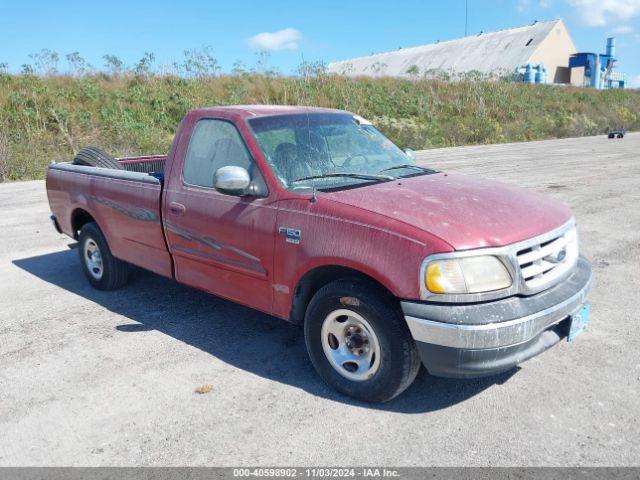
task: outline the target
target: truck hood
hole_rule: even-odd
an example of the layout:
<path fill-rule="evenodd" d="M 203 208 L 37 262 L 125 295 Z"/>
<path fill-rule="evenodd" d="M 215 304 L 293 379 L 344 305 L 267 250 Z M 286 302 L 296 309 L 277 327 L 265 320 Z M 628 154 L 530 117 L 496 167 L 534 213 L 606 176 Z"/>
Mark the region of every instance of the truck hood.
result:
<path fill-rule="evenodd" d="M 362 187 L 327 193 L 326 197 L 334 201 L 362 209 L 403 222 L 440 238 L 457 250 L 506 245 L 537 236 L 562 225 L 572 217 L 571 211 L 562 203 L 547 196 L 521 188 L 487 180 L 455 174 L 438 173 L 430 175 L 424 175 Z"/>

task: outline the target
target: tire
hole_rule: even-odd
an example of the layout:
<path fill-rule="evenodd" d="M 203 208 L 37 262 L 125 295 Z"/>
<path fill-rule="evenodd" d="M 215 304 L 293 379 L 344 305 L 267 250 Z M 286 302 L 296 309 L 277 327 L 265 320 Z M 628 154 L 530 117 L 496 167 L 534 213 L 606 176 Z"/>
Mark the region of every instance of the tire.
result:
<path fill-rule="evenodd" d="M 114 257 L 111 253 L 105 238 L 98 226 L 95 222 L 91 222 L 84 225 L 81 230 L 79 236 L 79 244 L 78 248 L 80 260 L 84 274 L 91 285 L 96 288 L 102 290 L 113 290 L 121 287 L 125 285 L 127 281 L 129 272 L 129 268 L 127 263 Z"/>
<path fill-rule="evenodd" d="M 123 166 L 114 158 L 103 151 L 95 147 L 86 147 L 79 151 L 74 158 L 72 163 L 76 165 L 80 165 L 111 169 L 124 170 Z"/>
<path fill-rule="evenodd" d="M 391 400 L 410 386 L 419 371 L 421 363 L 417 349 L 396 300 L 388 293 L 373 283 L 353 278 L 337 280 L 321 288 L 312 298 L 306 312 L 304 325 L 306 346 L 313 366 L 324 381 L 340 392 L 358 400 L 368 402 L 385 402 Z M 344 338 L 337 338 L 345 333 Z M 358 359 L 351 363 L 351 358 Z"/>

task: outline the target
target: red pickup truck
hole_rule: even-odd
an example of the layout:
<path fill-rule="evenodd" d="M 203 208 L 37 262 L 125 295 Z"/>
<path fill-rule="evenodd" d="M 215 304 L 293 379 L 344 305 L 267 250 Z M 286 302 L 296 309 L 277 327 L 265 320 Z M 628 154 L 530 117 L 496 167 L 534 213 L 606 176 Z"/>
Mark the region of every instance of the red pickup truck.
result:
<path fill-rule="evenodd" d="M 572 340 L 588 323 L 589 305 L 584 301 L 591 284 L 591 264 L 578 253 L 578 238 L 572 213 L 566 206 L 543 195 L 507 185 L 434 170 L 417 165 L 411 151 L 401 151 L 366 120 L 349 112 L 328 109 L 278 106 L 235 106 L 198 109 L 185 115 L 167 156 L 115 159 L 96 149 L 85 149 L 70 163 L 53 163 L 47 171 L 47 191 L 55 228 L 77 240 L 82 270 L 93 287 L 109 290 L 126 284 L 130 263 L 189 285 L 304 326 L 305 341 L 312 364 L 324 380 L 343 393 L 364 401 L 385 402 L 407 389 L 423 364 L 432 375 L 469 378 L 504 372 L 566 338 Z"/>

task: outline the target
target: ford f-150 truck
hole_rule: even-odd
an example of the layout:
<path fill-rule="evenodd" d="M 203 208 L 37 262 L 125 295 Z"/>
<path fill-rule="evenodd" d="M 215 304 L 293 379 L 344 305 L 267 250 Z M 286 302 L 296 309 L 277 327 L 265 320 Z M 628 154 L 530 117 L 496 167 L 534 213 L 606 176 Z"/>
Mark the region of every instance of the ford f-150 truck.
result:
<path fill-rule="evenodd" d="M 412 151 L 402 151 L 362 117 L 341 110 L 278 106 L 236 106 L 199 109 L 188 113 L 182 121 L 167 156 L 116 159 L 93 147 L 81 151 L 71 163 L 52 163 L 47 172 L 47 191 L 55 229 L 76 239 L 83 272 L 94 287 L 107 290 L 125 285 L 131 264 L 303 326 L 309 357 L 320 376 L 337 390 L 363 401 L 380 402 L 394 398 L 412 383 L 422 363 L 431 375 L 464 378 L 483 376 L 506 371 L 564 339 L 572 340 L 588 322 L 589 306 L 585 301 L 592 279 L 590 263 L 579 254 L 576 226 L 571 211 L 556 200 L 519 188 L 477 178 L 439 172 L 417 164 Z"/>

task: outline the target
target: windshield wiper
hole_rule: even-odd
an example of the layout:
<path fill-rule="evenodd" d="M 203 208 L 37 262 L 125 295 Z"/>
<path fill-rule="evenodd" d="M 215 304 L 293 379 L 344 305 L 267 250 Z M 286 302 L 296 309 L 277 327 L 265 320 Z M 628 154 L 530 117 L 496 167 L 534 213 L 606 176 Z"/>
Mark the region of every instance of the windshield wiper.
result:
<path fill-rule="evenodd" d="M 384 169 L 377 173 L 380 173 L 393 170 L 407 168 L 412 168 L 425 172 L 432 173 L 436 173 L 436 171 L 435 170 L 419 166 L 420 165 L 410 164 L 401 164 Z"/>
<path fill-rule="evenodd" d="M 394 177 L 389 175 L 370 174 L 358 173 L 336 172 L 331 172 L 323 174 L 308 176 L 299 178 L 291 181 L 293 183 L 308 180 L 324 178 L 335 177 L 342 177 L 359 178 L 371 180 L 382 181 L 390 181 L 394 180 Z"/>

